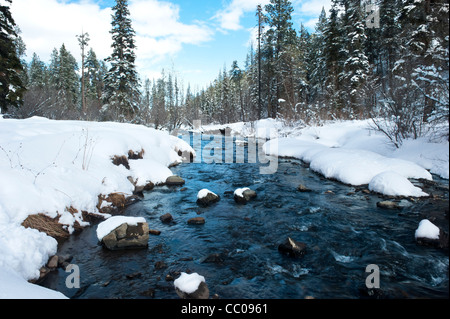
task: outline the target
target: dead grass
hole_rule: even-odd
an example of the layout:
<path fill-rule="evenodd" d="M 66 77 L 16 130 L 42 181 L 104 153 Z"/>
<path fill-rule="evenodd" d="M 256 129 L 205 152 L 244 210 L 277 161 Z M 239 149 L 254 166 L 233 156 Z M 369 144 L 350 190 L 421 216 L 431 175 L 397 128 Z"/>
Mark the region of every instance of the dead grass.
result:
<path fill-rule="evenodd" d="M 122 165 L 128 169 L 130 169 L 127 156 L 123 155 L 122 156 L 116 155 L 112 157 L 112 160 L 113 164 L 117 166 Z"/>
<path fill-rule="evenodd" d="M 130 150 L 128 151 L 128 155 L 114 155 L 111 159 L 113 163 L 113 164 L 117 166 L 122 165 L 128 169 L 130 169 L 129 162 L 129 160 L 134 160 L 143 159 L 145 152 L 143 148 L 141 151 L 137 152 Z"/>
<path fill-rule="evenodd" d="M 67 230 L 63 229 L 63 225 L 58 222 L 58 218 L 51 218 L 43 214 L 33 214 L 35 215 L 30 215 L 22 222 L 22 226 L 26 228 L 32 228 L 45 233 L 50 236 L 56 239 L 63 239 L 69 237 L 69 233 Z"/>
<path fill-rule="evenodd" d="M 140 152 L 134 152 L 133 150 L 129 150 L 128 153 L 128 159 L 134 160 L 143 159 L 145 152 L 143 148 Z"/>

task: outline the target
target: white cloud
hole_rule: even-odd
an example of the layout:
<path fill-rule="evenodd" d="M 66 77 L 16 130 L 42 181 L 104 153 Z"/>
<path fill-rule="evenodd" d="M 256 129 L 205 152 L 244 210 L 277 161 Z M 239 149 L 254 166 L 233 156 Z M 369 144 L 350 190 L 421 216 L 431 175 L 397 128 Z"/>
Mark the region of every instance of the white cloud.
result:
<path fill-rule="evenodd" d="M 242 29 L 240 22 L 244 14 L 248 12 L 256 12 L 257 5 L 262 5 L 263 7 L 271 1 L 267 0 L 232 0 L 230 4 L 224 9 L 218 12 L 215 17 L 219 22 L 222 29 L 226 30 L 230 30 L 234 31 Z"/>
<path fill-rule="evenodd" d="M 102 9 L 97 5 L 90 1 L 84 1 L 81 3 L 62 3 L 55 0 L 14 0 L 11 7 L 12 14 L 17 24 L 22 30 L 21 35 L 27 47 L 28 58 L 31 58 L 32 53 L 36 52 L 43 61 L 48 61 L 53 48 L 59 49 L 63 43 L 70 52 L 76 57 L 79 55 L 80 48 L 76 36 L 82 33 L 82 31 L 89 33 L 91 39 L 90 44 L 96 52 L 98 56 L 104 58 L 109 54 L 111 41 L 111 37 L 109 33 L 110 27 L 111 13 L 111 9 Z"/>
<path fill-rule="evenodd" d="M 328 13 L 328 11 L 331 7 L 331 0 L 299 0 L 301 1 L 296 1 L 296 10 L 298 10 L 300 14 L 310 16 L 319 16 L 323 7 Z"/>
<path fill-rule="evenodd" d="M 76 35 L 81 34 L 82 30 L 89 33 L 90 37 L 89 46 L 93 48 L 99 59 L 107 58 L 111 53 L 111 8 L 102 8 L 97 4 L 98 0 L 81 0 L 75 3 L 55 0 L 14 0 L 11 9 L 14 19 L 22 31 L 21 35 L 27 47 L 28 58 L 31 59 L 32 53 L 36 52 L 44 62 L 49 62 L 53 48 L 59 49 L 63 42 L 70 52 L 80 61 L 80 48 Z M 152 65 L 181 51 L 185 44 L 199 45 L 211 40 L 213 33 L 208 27 L 199 22 L 188 24 L 180 22 L 179 6 L 169 2 L 153 0 L 129 0 L 129 9 L 133 27 L 136 32 L 137 58 L 136 64 L 139 72 L 144 71 L 143 77 L 151 73 L 149 66 Z"/>
<path fill-rule="evenodd" d="M 294 2 L 295 13 L 295 17 L 298 17 L 298 22 L 303 24 L 306 27 L 314 31 L 316 25 L 318 21 L 318 19 L 323 7 L 328 15 L 331 5 L 331 0 L 298 0 Z"/>

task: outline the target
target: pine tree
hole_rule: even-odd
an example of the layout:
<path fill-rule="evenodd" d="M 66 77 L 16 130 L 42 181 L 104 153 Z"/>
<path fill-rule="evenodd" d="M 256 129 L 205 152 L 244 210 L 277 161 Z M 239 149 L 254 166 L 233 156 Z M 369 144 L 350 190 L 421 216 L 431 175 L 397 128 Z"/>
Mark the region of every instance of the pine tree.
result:
<path fill-rule="evenodd" d="M 235 91 L 237 91 L 237 97 L 240 113 L 240 121 L 245 121 L 245 114 L 243 102 L 242 85 L 243 73 L 239 66 L 238 67 L 238 63 L 235 59 L 232 64 L 230 72 L 230 76 L 235 88 L 234 92 Z"/>
<path fill-rule="evenodd" d="M 103 79 L 107 71 L 106 65 L 103 60 L 98 60 L 95 52 L 94 52 L 92 48 L 88 51 L 86 58 L 85 64 L 86 70 L 85 80 L 86 84 L 86 96 L 88 101 L 100 101 L 104 87 Z"/>
<path fill-rule="evenodd" d="M 324 95 L 327 72 L 325 56 L 325 32 L 327 20 L 325 10 L 323 7 L 315 30 L 315 31 L 312 35 L 307 57 L 308 61 L 307 65 L 310 87 L 311 88 L 310 95 L 311 101 L 321 97 Z"/>
<path fill-rule="evenodd" d="M 168 115 L 166 102 L 167 94 L 167 88 L 164 69 L 162 70 L 162 74 L 160 78 L 153 84 L 152 91 L 152 111 L 151 113 L 154 125 L 155 125 L 155 129 L 159 129 L 164 127 L 167 123 L 167 119 Z"/>
<path fill-rule="evenodd" d="M 275 101 L 269 101 L 270 116 L 274 118 L 278 115 L 279 100 L 286 100 L 286 90 L 283 89 L 286 73 L 290 73 L 289 66 L 290 60 L 289 47 L 296 45 L 296 33 L 293 27 L 291 15 L 293 11 L 292 3 L 288 0 L 271 0 L 269 4 L 265 7 L 267 13 L 266 20 L 269 27 L 265 35 L 266 39 L 266 44 L 272 48 L 265 52 L 273 55 L 268 57 L 267 63 L 273 64 L 268 69 L 268 77 L 275 75 L 275 82 L 269 85 L 269 90 L 274 92 Z"/>
<path fill-rule="evenodd" d="M 344 28 L 344 48 L 346 56 L 342 71 L 339 75 L 339 80 L 345 87 L 342 96 L 344 100 L 349 102 L 345 111 L 347 115 L 361 115 L 364 111 L 363 107 L 366 94 L 365 86 L 369 79 L 369 63 L 368 58 L 365 53 L 366 38 L 365 31 L 365 25 L 363 19 L 361 1 L 344 1 L 345 10 L 343 18 Z"/>
<path fill-rule="evenodd" d="M 17 48 L 15 44 L 15 39 L 18 38 L 14 28 L 15 26 L 15 22 L 12 16 L 8 5 L 0 5 L 0 112 L 7 111 L 10 106 L 17 107 L 21 106 L 23 102 L 23 95 L 26 89 L 22 80 L 21 76 L 24 72 L 23 66 L 17 54 Z M 11 4 L 12 0 L 5 0 Z"/>
<path fill-rule="evenodd" d="M 338 76 L 343 70 L 343 61 L 345 54 L 343 57 L 343 44 L 341 28 L 341 22 L 339 18 L 339 5 L 337 1 L 333 0 L 329 18 L 324 31 L 324 58 L 327 71 L 326 88 L 326 99 L 329 111 L 333 117 L 333 114 L 340 113 L 344 105 L 344 102 L 340 96 L 341 90 L 341 85 Z"/>
<path fill-rule="evenodd" d="M 112 55 L 105 60 L 110 63 L 111 67 L 105 76 L 104 83 L 105 83 L 104 98 L 105 103 L 103 110 L 110 113 L 115 120 L 131 120 L 137 111 L 139 106 L 140 86 L 137 72 L 135 66 L 136 56 L 134 52 L 136 48 L 134 39 L 135 33 L 132 27 L 127 0 L 116 0 L 116 4 L 113 8 L 114 13 L 112 23 L 112 29 L 111 31 L 113 42 L 112 46 L 113 50 Z"/>
<path fill-rule="evenodd" d="M 66 101 L 74 106 L 76 106 L 78 100 L 79 88 L 79 80 L 78 76 L 76 72 L 78 69 L 78 65 L 74 57 L 66 48 L 64 44 L 60 47 L 59 56 L 59 68 L 57 71 L 56 81 L 57 89 L 61 91 L 65 97 Z"/>
<path fill-rule="evenodd" d="M 44 87 L 48 82 L 46 68 L 45 63 L 40 60 L 39 56 L 35 53 L 33 53 L 33 55 L 28 72 L 28 88 L 33 88 L 35 87 L 40 88 L 44 88 Z"/>
<path fill-rule="evenodd" d="M 66 48 L 63 43 L 59 51 L 55 48 L 52 53 L 51 58 L 51 62 L 49 67 L 50 79 L 50 84 L 55 92 L 54 98 L 58 101 L 60 110 L 58 112 L 63 112 L 67 109 L 75 109 L 77 103 L 79 91 L 79 81 L 77 73 L 78 67 L 76 60 L 70 52 Z"/>

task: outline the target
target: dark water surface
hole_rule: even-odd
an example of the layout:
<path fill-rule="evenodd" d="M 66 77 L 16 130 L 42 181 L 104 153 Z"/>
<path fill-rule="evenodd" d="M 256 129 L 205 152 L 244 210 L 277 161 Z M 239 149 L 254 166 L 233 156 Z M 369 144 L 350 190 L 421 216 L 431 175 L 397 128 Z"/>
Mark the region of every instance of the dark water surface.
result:
<path fill-rule="evenodd" d="M 128 208 L 125 215 L 146 217 L 150 228 L 162 231 L 160 236 L 150 235 L 148 249 L 128 251 L 109 251 L 98 244 L 94 225 L 73 236 L 61 245 L 58 253 L 73 255 L 72 263 L 80 267 L 81 289 L 66 288 L 65 281 L 69 274 L 60 269 L 50 274 L 41 285 L 58 290 L 72 298 L 137 298 L 178 299 L 172 283 L 182 272 L 196 272 L 204 276 L 211 293 L 223 298 L 291 299 L 311 296 L 317 298 L 367 298 L 366 265 L 377 264 L 380 270 L 381 298 L 449 298 L 448 276 L 449 262 L 448 251 L 416 245 L 414 233 L 425 211 L 435 209 L 428 199 L 412 201 L 397 199 L 403 207 L 401 211 L 377 208 L 376 203 L 382 199 L 377 194 L 368 194 L 357 188 L 322 178 L 297 160 L 279 159 L 277 173 L 269 175 L 260 175 L 259 164 L 222 163 L 217 164 L 191 163 L 172 168 L 174 174 L 182 176 L 186 181 L 185 188 L 161 186 L 144 194 L 144 199 Z M 281 254 L 276 247 L 288 237 L 307 244 L 307 253 L 301 259 L 293 259 Z M 221 196 L 221 200 L 209 207 L 199 207 L 196 203 L 197 192 L 205 187 Z M 235 204 L 232 191 L 241 187 L 249 187 L 257 192 L 257 198 L 245 205 Z M 199 216 L 205 217 L 205 225 L 187 225 L 188 219 Z M 175 222 L 164 225 L 158 217 L 166 213 L 172 214 Z M 303 193 L 295 190 L 300 183 L 306 185 L 313 192 Z M 447 187 L 444 197 L 448 202 L 448 181 L 438 181 Z M 444 226 L 448 232 L 448 219 L 444 220 Z"/>

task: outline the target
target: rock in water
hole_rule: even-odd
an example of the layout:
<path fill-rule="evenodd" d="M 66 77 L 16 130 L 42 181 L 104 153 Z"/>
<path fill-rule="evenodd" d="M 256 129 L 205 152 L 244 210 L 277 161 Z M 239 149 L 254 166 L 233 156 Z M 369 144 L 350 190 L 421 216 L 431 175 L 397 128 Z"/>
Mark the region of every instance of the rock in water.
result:
<path fill-rule="evenodd" d="M 313 191 L 305 186 L 306 185 L 301 184 L 297 187 L 297 190 L 300 192 L 310 192 Z"/>
<path fill-rule="evenodd" d="M 100 242 L 107 248 L 111 250 L 145 248 L 148 246 L 149 234 L 149 229 L 148 224 L 143 218 L 133 217 L 115 216 L 99 224 L 97 230 L 97 236 Z"/>
<path fill-rule="evenodd" d="M 429 246 L 433 246 L 439 248 L 448 249 L 449 245 L 449 237 L 448 233 L 444 231 L 426 219 L 425 219 L 420 222 L 418 227 L 415 233 L 415 238 L 417 243 L 421 245 Z"/>
<path fill-rule="evenodd" d="M 209 290 L 205 282 L 205 278 L 197 274 L 198 273 L 189 274 L 182 272 L 179 278 L 174 281 L 175 290 L 178 296 L 183 299 L 209 299 Z"/>
<path fill-rule="evenodd" d="M 164 183 L 168 186 L 180 186 L 185 184 L 185 180 L 180 177 L 175 175 L 174 176 L 170 176 L 166 179 L 166 183 Z"/>
<path fill-rule="evenodd" d="M 206 189 L 203 189 L 199 191 L 197 197 L 197 204 L 198 204 L 202 206 L 208 206 L 219 201 L 220 200 L 220 196 Z"/>
<path fill-rule="evenodd" d="M 256 192 L 252 190 L 249 188 L 238 188 L 240 189 L 236 189 L 234 193 L 234 199 L 236 202 L 237 203 L 241 204 L 245 204 L 249 201 L 257 196 Z"/>
<path fill-rule="evenodd" d="M 191 225 L 200 225 L 205 224 L 205 219 L 202 217 L 196 217 L 189 219 L 187 223 Z"/>
<path fill-rule="evenodd" d="M 380 201 L 382 202 L 377 202 L 377 207 L 381 208 L 390 209 L 401 209 L 401 208 L 396 202 L 390 201 Z"/>
<path fill-rule="evenodd" d="M 169 213 L 167 213 L 165 214 L 161 216 L 160 215 L 160 220 L 164 223 L 169 223 L 173 221 L 173 216 Z"/>
<path fill-rule="evenodd" d="M 301 242 L 298 242 L 288 237 L 288 239 L 283 243 L 278 246 L 278 250 L 282 253 L 287 255 L 290 257 L 302 257 L 306 252 L 306 244 Z"/>

